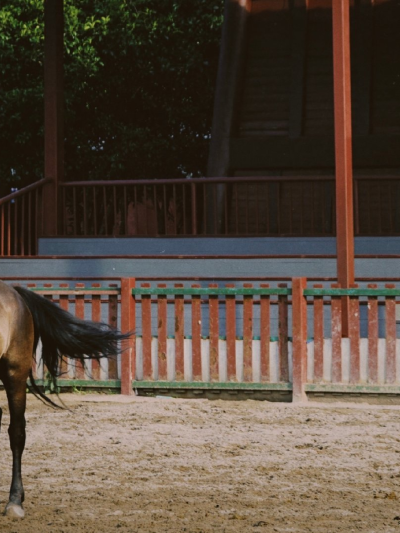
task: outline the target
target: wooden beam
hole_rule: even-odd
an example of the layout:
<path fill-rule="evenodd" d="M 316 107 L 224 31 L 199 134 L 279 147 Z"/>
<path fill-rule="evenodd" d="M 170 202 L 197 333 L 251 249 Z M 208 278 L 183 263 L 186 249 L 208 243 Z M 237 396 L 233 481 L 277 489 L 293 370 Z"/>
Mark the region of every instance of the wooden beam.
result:
<path fill-rule="evenodd" d="M 63 119 L 63 0 L 45 0 L 44 4 L 45 12 L 45 45 L 44 78 L 45 118 L 45 167 L 44 172 L 45 178 L 53 178 L 53 183 L 45 187 L 43 194 L 43 204 L 45 208 L 43 215 L 43 235 L 48 236 L 57 235 L 58 215 L 58 184 L 64 180 L 64 144 Z"/>
<path fill-rule="evenodd" d="M 208 177 L 223 177 L 228 175 L 229 155 L 229 139 L 232 135 L 235 109 L 238 91 L 238 85 L 241 71 L 244 48 L 246 24 L 250 7 L 250 0 L 225 0 L 224 21 L 222 35 L 214 105 L 212 129 L 207 173 Z"/>
<path fill-rule="evenodd" d="M 207 173 L 207 177 L 226 177 L 229 173 L 229 140 L 232 135 L 233 130 L 239 90 L 238 89 L 244 54 L 245 31 L 251 0 L 225 0 L 224 17 L 215 96 L 211 137 Z M 204 222 L 209 233 L 220 231 L 224 220 L 225 188 L 218 185 L 216 192 L 216 199 L 212 198 L 208 192 L 207 202 L 212 205 L 212 201 L 216 201 L 217 218 L 215 220 L 210 210 L 208 217 Z"/>
<path fill-rule="evenodd" d="M 350 50 L 349 15 L 349 0 L 335 0 L 332 4 L 333 36 L 334 95 L 335 139 L 336 205 L 336 221 L 337 233 L 336 237 L 337 249 L 337 273 L 338 281 L 343 288 L 350 288 L 354 282 L 354 231 L 353 198 L 352 149 L 351 110 Z M 350 311 L 349 298 L 343 298 L 343 325 L 342 336 L 348 336 L 348 319 Z"/>

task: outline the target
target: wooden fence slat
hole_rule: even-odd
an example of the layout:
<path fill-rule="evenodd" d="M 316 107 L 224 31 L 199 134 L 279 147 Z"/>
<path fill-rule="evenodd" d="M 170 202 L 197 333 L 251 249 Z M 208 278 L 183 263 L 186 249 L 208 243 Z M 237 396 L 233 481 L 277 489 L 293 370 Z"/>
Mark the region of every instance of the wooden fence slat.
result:
<path fill-rule="evenodd" d="M 219 381 L 219 300 L 218 296 L 209 295 L 209 320 L 210 354 L 210 372 L 211 380 Z M 216 288 L 219 286 L 216 284 L 209 284 L 209 288 Z"/>
<path fill-rule="evenodd" d="M 301 402 L 306 400 L 305 386 L 307 377 L 307 302 L 303 292 L 307 283 L 306 278 L 294 278 L 292 285 L 292 301 L 293 323 L 293 402 Z"/>
<path fill-rule="evenodd" d="M 136 304 L 135 299 L 132 294 L 132 290 L 135 286 L 135 278 L 121 278 L 121 329 L 122 333 L 131 333 L 130 337 L 122 342 L 121 365 L 121 394 L 126 395 L 133 395 L 132 382 L 132 378 L 136 379 L 136 337 L 135 333 L 136 325 L 136 315 L 135 310 Z"/>
<path fill-rule="evenodd" d="M 244 381 L 249 382 L 253 380 L 252 367 L 252 352 L 253 330 L 253 295 L 245 295 L 243 298 L 243 367 L 244 365 L 243 371 Z M 252 288 L 254 284 L 248 283 L 244 283 L 243 288 Z"/>
<path fill-rule="evenodd" d="M 358 383 L 360 379 L 360 327 L 359 304 L 359 298 L 350 296 L 349 301 L 349 315 L 348 319 L 350 346 L 350 383 Z M 351 284 L 351 288 L 357 288 L 359 284 Z"/>
<path fill-rule="evenodd" d="M 158 323 L 157 327 L 158 337 L 158 346 L 157 350 L 158 364 L 158 380 L 167 380 L 167 299 L 166 295 L 160 295 L 157 299 L 157 315 Z M 166 284 L 162 283 L 156 286 L 160 288 L 165 288 Z"/>
<path fill-rule="evenodd" d="M 340 296 L 332 296 L 331 301 L 331 326 L 332 348 L 332 383 L 340 383 L 342 380 L 342 350 L 341 346 L 342 338 L 342 302 Z M 340 284 L 332 284 L 330 288 L 340 288 Z"/>
<path fill-rule="evenodd" d="M 151 295 L 142 295 L 141 299 L 142 317 L 142 329 L 143 363 L 143 379 L 146 380 L 152 379 L 151 343 L 152 339 L 151 330 Z M 141 286 L 143 288 L 150 288 L 150 283 L 142 283 Z"/>
<path fill-rule="evenodd" d="M 226 331 L 227 365 L 227 374 L 228 380 L 236 380 L 236 301 L 235 296 L 226 296 L 225 302 L 226 310 Z M 227 288 L 232 288 L 236 286 L 231 283 L 226 285 Z"/>
<path fill-rule="evenodd" d="M 77 318 L 84 320 L 85 316 L 84 307 L 84 294 L 77 294 L 75 297 L 75 314 Z M 84 366 L 81 361 L 75 359 L 75 371 L 76 379 L 84 379 L 86 378 L 85 374 L 85 370 Z M 81 283 L 77 283 L 75 288 L 85 288 L 85 284 Z"/>
<path fill-rule="evenodd" d="M 68 312 L 69 310 L 69 299 L 68 295 L 60 295 L 59 298 L 59 306 L 64 310 Z M 64 355 L 61 364 L 61 376 L 65 376 L 68 372 L 68 359 Z M 68 289 L 70 284 L 66 283 L 60 283 L 58 287 Z"/>
<path fill-rule="evenodd" d="M 387 296 L 385 299 L 385 317 L 386 329 L 385 333 L 386 339 L 386 383 L 394 383 L 396 379 L 396 304 L 395 297 L 391 297 Z M 390 289 L 396 288 L 394 284 L 385 284 L 385 288 Z"/>
<path fill-rule="evenodd" d="M 323 296 L 315 296 L 313 304 L 314 310 L 314 381 L 317 382 L 323 380 L 323 354 L 324 332 L 323 302 Z M 321 288 L 324 286 L 321 284 L 314 284 L 313 287 L 316 288 Z"/>
<path fill-rule="evenodd" d="M 368 381 L 372 383 L 377 383 L 378 379 L 378 302 L 377 297 L 369 296 L 368 299 Z M 375 289 L 377 288 L 377 284 L 368 284 L 368 288 Z"/>
<path fill-rule="evenodd" d="M 101 295 L 93 293 L 92 298 L 92 320 L 96 322 L 101 322 Z M 100 364 L 98 360 L 92 360 L 92 379 L 96 380 L 100 380 Z M 93 283 L 92 286 L 94 288 L 101 287 L 101 283 Z M 65 299 L 65 295 L 60 295 L 60 300 Z M 66 295 L 67 301 L 68 304 L 68 295 Z"/>
<path fill-rule="evenodd" d="M 270 336 L 271 338 L 270 329 L 270 295 L 260 295 L 260 346 L 261 368 L 261 381 L 270 381 Z M 269 288 L 269 284 L 260 284 L 260 288 Z"/>
<path fill-rule="evenodd" d="M 278 310 L 279 324 L 278 328 L 279 348 L 280 381 L 286 382 L 289 380 L 288 357 L 288 297 L 285 295 L 278 295 Z M 287 288 L 287 283 L 279 283 L 278 288 Z"/>
<path fill-rule="evenodd" d="M 176 380 L 184 380 L 184 295 L 175 295 L 175 332 L 174 330 L 175 337 L 175 364 Z M 174 285 L 175 288 L 182 288 L 183 284 L 179 283 Z"/>
<path fill-rule="evenodd" d="M 202 325 L 201 318 L 201 301 L 200 296 L 193 295 L 191 301 L 191 309 L 192 331 L 192 371 L 194 380 L 201 380 L 202 373 L 201 362 L 201 329 Z M 194 284 L 191 288 L 198 288 L 201 286 L 198 284 Z"/>
<path fill-rule="evenodd" d="M 118 327 L 118 295 L 109 295 L 108 304 L 108 319 L 110 327 L 117 329 Z M 114 354 L 108 357 L 108 378 L 113 380 L 118 378 L 118 363 L 117 354 Z M 109 284 L 109 287 L 112 288 L 117 287 L 117 284 Z"/>

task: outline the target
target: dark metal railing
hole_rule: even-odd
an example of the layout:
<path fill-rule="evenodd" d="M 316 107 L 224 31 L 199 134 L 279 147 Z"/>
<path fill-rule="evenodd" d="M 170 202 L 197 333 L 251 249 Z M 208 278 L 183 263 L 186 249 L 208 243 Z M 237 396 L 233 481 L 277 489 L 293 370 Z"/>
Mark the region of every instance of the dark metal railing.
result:
<path fill-rule="evenodd" d="M 268 177 L 207 178 L 164 180 L 67 182 L 61 185 L 64 214 L 62 231 L 63 235 L 78 236 L 182 236 L 321 235 L 334 235 L 334 221 L 335 205 L 333 177 L 325 176 Z"/>
<path fill-rule="evenodd" d="M 304 236 L 335 236 L 335 182 L 333 176 L 264 176 L 258 177 L 209 178 L 161 180 L 71 182 L 62 184 L 64 213 L 62 234 L 73 236 Z M 400 176 L 355 176 L 354 181 L 355 235 L 400 235 L 400 211 L 397 207 L 400 200 Z"/>
<path fill-rule="evenodd" d="M 48 178 L 34 183 L 20 190 L 0 199 L 0 257 L 13 256 L 29 256 L 36 255 L 38 237 L 43 230 L 42 225 L 42 215 L 43 211 L 42 194 L 43 187 L 47 184 L 52 182 L 52 179 Z"/>

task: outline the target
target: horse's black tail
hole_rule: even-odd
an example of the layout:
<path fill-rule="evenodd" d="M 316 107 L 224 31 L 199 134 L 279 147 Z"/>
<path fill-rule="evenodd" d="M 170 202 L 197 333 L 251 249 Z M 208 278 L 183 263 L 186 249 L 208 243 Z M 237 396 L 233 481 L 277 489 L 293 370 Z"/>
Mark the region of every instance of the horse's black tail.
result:
<path fill-rule="evenodd" d="M 61 362 L 63 357 L 68 357 L 81 361 L 84 365 L 84 358 L 98 359 L 120 353 L 119 342 L 130 337 L 131 333 L 124 334 L 103 323 L 85 321 L 75 317 L 50 301 L 28 289 L 16 285 L 15 289 L 22 298 L 30 310 L 33 319 L 35 336 L 33 350 L 36 350 L 39 338 L 42 344 L 42 359 L 54 381 L 61 373 Z M 32 391 L 37 394 L 39 390 L 31 374 Z M 41 391 L 39 395 L 49 403 L 53 403 Z"/>

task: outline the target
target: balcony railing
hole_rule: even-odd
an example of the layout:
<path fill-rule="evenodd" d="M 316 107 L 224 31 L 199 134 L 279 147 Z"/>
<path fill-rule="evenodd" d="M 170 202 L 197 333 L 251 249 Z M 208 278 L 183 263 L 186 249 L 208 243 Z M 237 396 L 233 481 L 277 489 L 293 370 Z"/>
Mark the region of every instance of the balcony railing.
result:
<path fill-rule="evenodd" d="M 208 178 L 163 180 L 72 182 L 62 184 L 64 217 L 62 235 L 95 237 L 100 236 L 183 236 L 326 235 L 334 235 L 334 181 L 332 177 L 264 177 L 212 179 Z"/>
<path fill-rule="evenodd" d="M 52 179 L 43 179 L 20 190 L 0 199 L 0 256 L 29 256 L 36 255 L 37 251 L 37 243 L 38 237 L 43 231 L 42 225 L 43 221 L 42 215 L 43 211 L 42 191 L 44 186 L 52 182 Z"/>
<path fill-rule="evenodd" d="M 335 236 L 335 184 L 333 176 L 266 176 L 252 177 L 109 181 L 66 182 L 60 185 L 58 204 L 59 208 L 58 235 L 74 237 L 141 236 L 155 237 L 282 236 Z M 43 213 L 46 208 L 42 198 L 43 185 L 51 183 L 52 179 L 44 179 L 0 200 L 0 256 L 35 255 L 38 236 L 43 235 Z M 355 236 L 387 236 L 400 235 L 400 176 L 357 176 L 354 180 L 354 208 Z"/>

